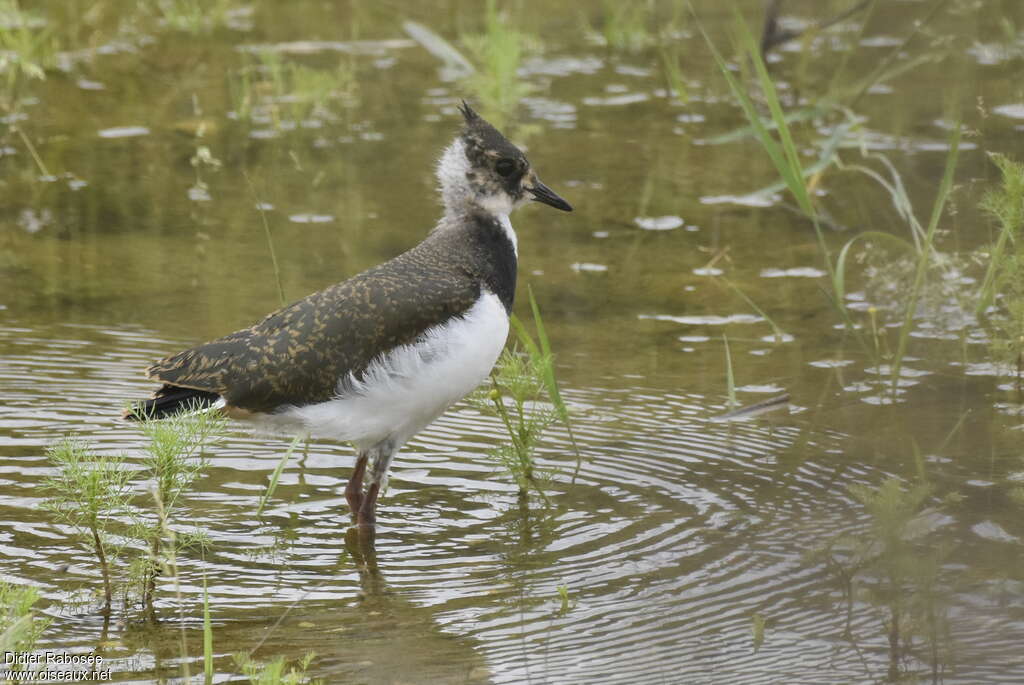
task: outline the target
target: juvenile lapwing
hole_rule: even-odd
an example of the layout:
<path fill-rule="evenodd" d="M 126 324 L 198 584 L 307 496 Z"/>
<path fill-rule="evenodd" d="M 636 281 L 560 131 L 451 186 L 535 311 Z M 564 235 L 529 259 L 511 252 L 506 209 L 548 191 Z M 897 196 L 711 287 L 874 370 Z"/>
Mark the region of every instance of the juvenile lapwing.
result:
<path fill-rule="evenodd" d="M 344 495 L 360 528 L 374 526 L 376 499 L 396 450 L 485 379 L 505 345 L 516 286 L 517 239 L 508 214 L 531 199 L 568 212 L 571 206 L 539 180 L 523 153 L 463 101 L 464 128 L 443 153 L 436 169 L 445 213 L 424 241 L 399 256 L 274 312 L 253 326 L 163 359 L 148 368 L 148 377 L 163 384 L 150 400 L 140 402 L 127 412 L 127 418 L 159 418 L 198 406 L 219 409 L 229 416 L 255 422 L 264 430 L 295 432 L 353 442 L 358 456 Z M 362 480 L 372 458 L 366 491 Z"/>

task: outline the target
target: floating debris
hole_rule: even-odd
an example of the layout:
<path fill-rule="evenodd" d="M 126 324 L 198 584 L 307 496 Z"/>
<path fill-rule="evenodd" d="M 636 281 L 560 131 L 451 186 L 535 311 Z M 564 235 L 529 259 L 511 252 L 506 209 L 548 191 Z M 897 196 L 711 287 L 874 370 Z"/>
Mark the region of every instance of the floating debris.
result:
<path fill-rule="evenodd" d="M 645 230 L 660 231 L 672 230 L 683 226 L 685 222 L 681 217 L 673 215 L 665 215 L 667 216 L 649 217 L 635 217 L 634 222 L 641 228 Z"/>
<path fill-rule="evenodd" d="M 788 392 L 774 397 L 713 417 L 714 421 L 724 421 L 739 420 L 749 418 L 769 412 L 788 407 L 790 399 Z"/>
<path fill-rule="evenodd" d="M 143 126 L 125 126 L 121 127 L 114 127 L 97 131 L 100 138 L 119 138 L 144 136 L 149 135 L 150 129 Z"/>

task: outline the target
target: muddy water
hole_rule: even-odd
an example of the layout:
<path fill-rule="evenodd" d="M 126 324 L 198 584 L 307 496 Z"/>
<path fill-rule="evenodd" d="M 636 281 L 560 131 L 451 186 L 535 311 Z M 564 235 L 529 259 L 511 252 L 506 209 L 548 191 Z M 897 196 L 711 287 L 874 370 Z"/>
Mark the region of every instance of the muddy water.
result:
<path fill-rule="evenodd" d="M 749 196 L 777 180 L 764 153 L 750 139 L 716 142 L 745 123 L 686 10 L 655 3 L 646 25 L 672 31 L 659 46 L 608 24 L 611 4 L 523 3 L 512 13 L 529 40 L 518 81 L 532 87 L 507 121 L 543 178 L 578 209 L 571 216 L 532 206 L 517 213 L 522 278 L 542 306 L 582 456 L 579 471 L 566 435 L 555 428 L 540 449 L 540 465 L 555 471 L 550 505 L 521 506 L 510 478 L 485 453 L 503 439 L 500 423 L 462 403 L 408 445 L 394 465 L 373 556 L 353 556 L 343 544 L 348 522 L 342 490 L 353 460 L 347 447 L 315 442 L 286 469 L 266 512 L 256 515 L 259 498 L 288 443 L 235 431 L 210 453 L 211 466 L 184 498 L 182 526 L 205 529 L 211 546 L 179 558 L 179 582 L 162 585 L 159 627 L 146 626 L 131 610 L 106 624 L 93 603 L 67 604 L 83 588 L 97 589 L 95 566 L 42 508 L 47 446 L 70 432 L 90 439 L 97 451 L 139 458 L 145 439 L 117 417 L 123 402 L 151 391 L 140 370 L 156 358 L 248 324 L 279 303 L 260 206 L 270 229 L 286 298 L 298 298 L 414 245 L 438 215 L 431 165 L 458 126 L 454 104 L 474 92 L 401 28 L 413 19 L 466 50 L 459 36 L 484 31 L 476 3 L 429 3 L 407 8 L 356 3 L 232 4 L 195 35 L 125 2 L 38 10 L 67 44 L 48 80 L 28 84 L 13 118 L 37 145 L 45 178 L 16 134 L 6 133 L 0 166 L 0 576 L 39 588 L 50 624 L 36 648 L 102 653 L 120 682 L 162 682 L 202 669 L 202 584 L 208 584 L 219 683 L 239 677 L 230 655 L 254 649 L 260 659 L 317 652 L 309 672 L 333 683 L 839 683 L 884 681 L 1019 682 L 1024 634 L 1019 428 L 1020 395 L 990 352 L 988 333 L 939 289 L 919 309 L 896 397 L 873 352 L 848 331 L 826 297 L 829 286 L 814 233 L 782 193 Z M 862 36 L 857 19 L 776 51 L 772 67 L 788 101 L 813 101 L 835 76 L 852 84 L 885 59 L 922 62 L 855 101 L 862 125 L 843 160 L 862 163 L 858 146 L 888 155 L 924 221 L 946 160 L 949 119 L 959 114 L 973 134 L 963 140 L 953 212 L 942 220 L 944 249 L 964 253 L 989 240 L 990 228 L 974 206 L 996 177 L 985 151 L 1022 158 L 1021 11 L 1014 3 L 994 3 L 984 12 L 953 1 L 932 16 L 920 35 L 903 44 L 931 2 L 880 3 Z M 885 192 L 861 175 L 833 172 L 817 186 L 832 250 L 866 228 L 908 235 Z M 267 66 L 252 55 L 270 49 L 310 69 L 346 71 L 320 108 L 297 114 L 261 75 L 250 93 L 254 111 L 244 117 L 239 72 Z M 888 560 L 872 517 L 851 486 L 873 491 L 889 478 L 928 486 L 903 557 Z M 899 282 L 888 282 L 876 258 L 858 266 L 847 302 L 854 324 L 868 330 L 874 304 L 882 346 L 895 347 Z M 742 421 L 717 420 L 728 408 L 725 336 L 739 401 L 748 404 L 788 391 L 788 408 Z M 731 18 L 712 1 L 694 6 L 715 41 L 725 47 Z M 823 3 L 791 2 L 783 25 L 797 29 L 829 15 Z M 669 97 L 661 59 L 671 48 L 688 87 L 685 99 Z M 966 290 L 982 272 L 969 264 L 952 290 Z M 892 644 L 892 611 L 902 606 L 899 646 Z M 897 590 L 882 568 L 904 568 Z M 202 147 L 220 164 L 202 163 Z"/>

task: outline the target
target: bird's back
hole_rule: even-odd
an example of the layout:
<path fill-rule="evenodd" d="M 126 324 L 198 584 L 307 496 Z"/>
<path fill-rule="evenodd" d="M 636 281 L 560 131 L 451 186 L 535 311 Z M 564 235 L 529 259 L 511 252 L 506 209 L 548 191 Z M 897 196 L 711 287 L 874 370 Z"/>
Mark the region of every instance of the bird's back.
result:
<path fill-rule="evenodd" d="M 441 227 L 415 247 L 393 259 L 278 310 L 252 326 L 159 361 L 148 370 L 150 377 L 169 385 L 211 392 L 222 396 L 229 406 L 255 412 L 269 412 L 286 405 L 301 406 L 326 401 L 336 396 L 346 378 L 359 376 L 382 351 L 415 342 L 426 330 L 466 313 L 478 300 L 484 287 L 498 296 L 507 310 L 511 308 L 515 285 L 516 263 L 514 250 L 501 229 L 489 216 L 466 217 L 458 227 Z"/>

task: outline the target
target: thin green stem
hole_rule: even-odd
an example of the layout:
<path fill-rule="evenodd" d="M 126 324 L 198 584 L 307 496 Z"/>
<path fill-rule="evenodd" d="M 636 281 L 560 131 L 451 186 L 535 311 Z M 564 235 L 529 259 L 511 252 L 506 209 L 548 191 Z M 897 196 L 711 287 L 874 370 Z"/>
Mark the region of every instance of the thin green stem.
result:
<path fill-rule="evenodd" d="M 272 262 L 273 269 L 281 306 L 287 305 L 287 301 L 282 283 L 280 270 L 276 253 L 274 246 L 268 221 L 266 217 L 266 213 L 260 200 L 253 183 L 247 172 L 243 170 L 243 175 L 246 180 L 255 201 L 260 216 Z"/>

